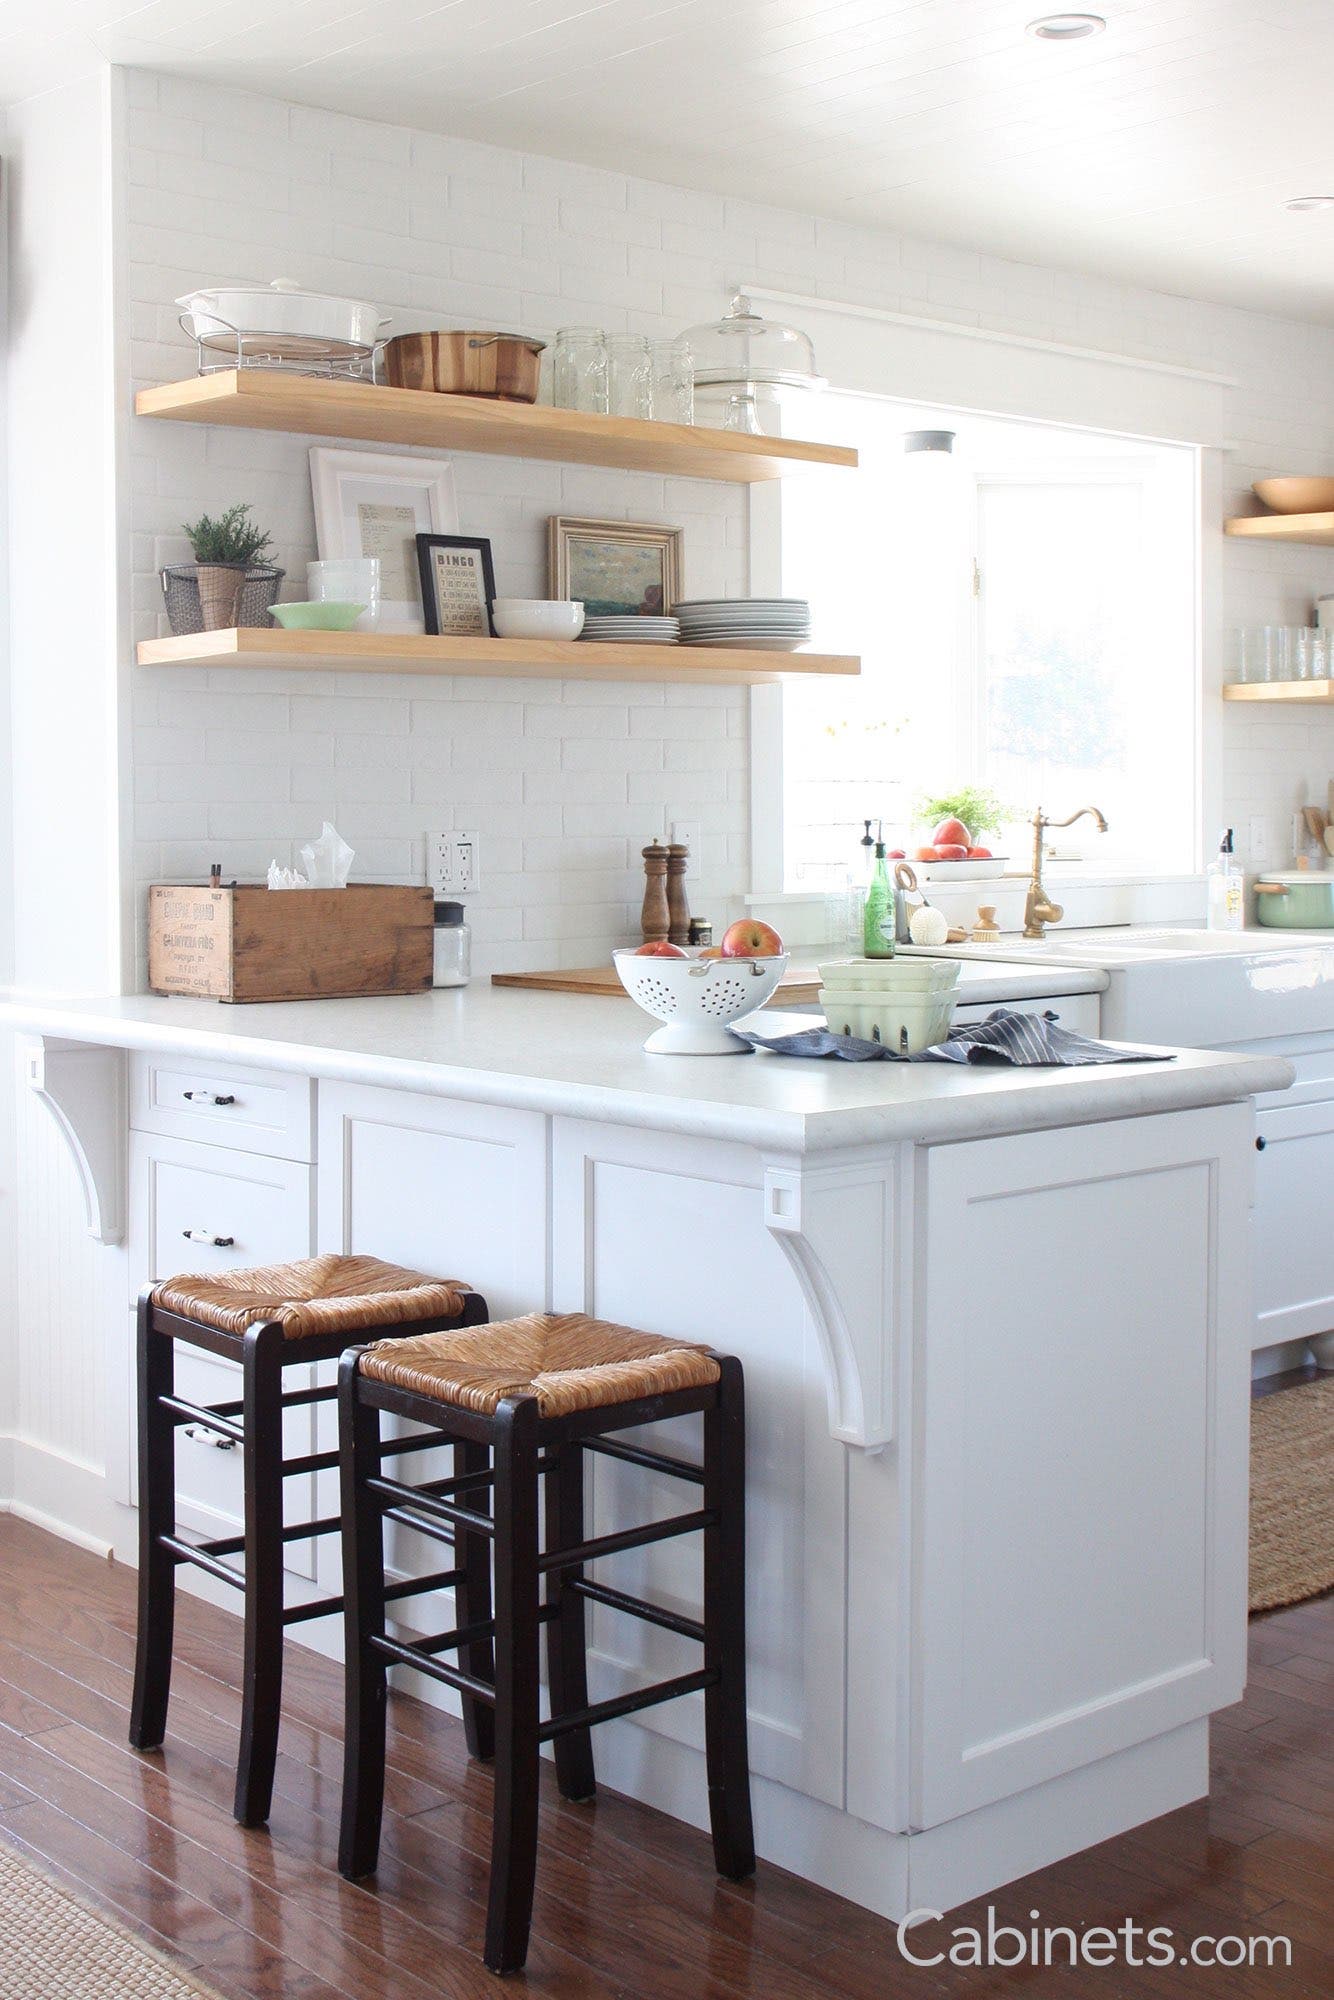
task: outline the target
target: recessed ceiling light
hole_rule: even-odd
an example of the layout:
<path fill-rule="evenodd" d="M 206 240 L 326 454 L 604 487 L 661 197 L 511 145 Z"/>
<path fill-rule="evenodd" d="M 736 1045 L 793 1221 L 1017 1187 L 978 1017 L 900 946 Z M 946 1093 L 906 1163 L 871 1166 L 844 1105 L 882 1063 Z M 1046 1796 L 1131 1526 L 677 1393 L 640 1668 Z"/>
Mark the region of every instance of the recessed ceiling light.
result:
<path fill-rule="evenodd" d="M 1027 25 L 1026 33 L 1037 38 L 1055 42 L 1070 42 L 1090 37 L 1104 31 L 1107 24 L 1104 18 L 1093 14 L 1077 13 L 1062 13 L 1037 19 Z"/>
<path fill-rule="evenodd" d="M 1287 210 L 1294 212 L 1308 212 L 1334 207 L 1334 195 L 1324 194 L 1322 195 L 1310 195 L 1288 199 L 1284 204 Z"/>

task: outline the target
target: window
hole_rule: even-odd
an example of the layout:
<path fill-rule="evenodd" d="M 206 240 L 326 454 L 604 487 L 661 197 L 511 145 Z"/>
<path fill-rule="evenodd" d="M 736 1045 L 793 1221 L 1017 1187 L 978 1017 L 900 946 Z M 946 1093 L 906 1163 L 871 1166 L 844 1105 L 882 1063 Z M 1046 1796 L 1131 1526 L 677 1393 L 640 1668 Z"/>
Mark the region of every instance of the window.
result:
<path fill-rule="evenodd" d="M 1040 805 L 1057 817 L 1094 803 L 1110 823 L 1103 838 L 1084 821 L 1067 836 L 1067 851 L 1092 874 L 1188 872 L 1198 867 L 1197 451 L 1192 447 L 902 405 L 881 398 L 830 395 L 815 413 L 825 435 L 857 439 L 863 472 L 787 483 L 781 500 L 783 589 L 812 599 L 819 645 L 863 655 L 861 680 L 790 682 L 783 692 L 783 885 L 789 892 L 835 887 L 845 879 L 868 815 L 910 851 L 920 833 L 914 805 L 921 797 L 977 783 L 997 793 L 1015 822 L 1000 844 L 1017 869 L 1027 857 L 1020 824 Z M 954 451 L 904 452 L 905 431 L 953 431 Z"/>

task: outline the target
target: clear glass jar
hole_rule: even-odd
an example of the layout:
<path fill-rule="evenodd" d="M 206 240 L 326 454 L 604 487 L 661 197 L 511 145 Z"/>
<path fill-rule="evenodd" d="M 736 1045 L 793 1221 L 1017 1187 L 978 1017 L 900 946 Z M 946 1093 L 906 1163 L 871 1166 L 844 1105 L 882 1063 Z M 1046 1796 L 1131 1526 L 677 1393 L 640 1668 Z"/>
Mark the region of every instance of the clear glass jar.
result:
<path fill-rule="evenodd" d="M 656 420 L 691 425 L 694 421 L 693 356 L 688 342 L 683 338 L 654 340 L 650 345 L 652 365 L 652 415 Z"/>
<path fill-rule="evenodd" d="M 607 338 L 608 376 L 608 408 L 613 416 L 645 419 L 653 414 L 653 383 L 652 360 L 648 338 L 637 335 L 614 335 Z"/>
<path fill-rule="evenodd" d="M 433 986 L 437 988 L 464 986 L 470 981 L 470 930 L 464 921 L 463 905 L 457 902 L 437 901 L 435 907 Z"/>
<path fill-rule="evenodd" d="M 594 327 L 568 327 L 557 331 L 553 359 L 553 399 L 556 407 L 604 415 L 608 409 L 608 356 L 606 339 L 602 329 Z"/>

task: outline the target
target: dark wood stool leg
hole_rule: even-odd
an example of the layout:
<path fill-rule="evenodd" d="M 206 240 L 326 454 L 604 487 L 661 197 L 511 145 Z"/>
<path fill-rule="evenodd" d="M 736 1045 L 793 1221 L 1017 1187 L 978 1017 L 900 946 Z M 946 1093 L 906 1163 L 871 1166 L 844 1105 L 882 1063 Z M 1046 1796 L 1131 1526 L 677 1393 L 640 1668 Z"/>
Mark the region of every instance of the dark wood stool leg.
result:
<path fill-rule="evenodd" d="M 536 1859 L 539 1755 L 538 1408 L 535 1397 L 502 1400 L 495 1417 L 495 1465 L 496 1730 L 492 1854 L 484 1959 L 490 1970 L 502 1974 L 520 1969 L 525 1961 L 530 1927 Z"/>
<path fill-rule="evenodd" d="M 464 1574 L 454 1593 L 460 1627 L 491 1620 L 491 1558 L 489 1537 L 460 1528 L 456 1542 L 456 1559 Z M 490 1705 L 466 1694 L 461 1697 L 466 1744 L 471 1757 L 488 1760 L 495 1754 L 495 1712 Z M 475 1677 L 493 1686 L 495 1681 L 494 1648 L 491 1639 L 480 1639 L 462 1648 L 460 1665 Z M 457 1475 L 488 1472 L 491 1461 L 487 1446 L 460 1439 L 454 1444 L 454 1468 Z M 490 1512 L 491 1497 L 489 1487 L 461 1488 L 458 1496 L 463 1505 L 480 1512 Z"/>
<path fill-rule="evenodd" d="M 138 1302 L 137 1343 L 139 1554 L 137 1642 L 129 1743 L 142 1751 L 158 1748 L 164 1740 L 169 1696 L 173 1645 L 176 1563 L 160 1538 L 175 1531 L 175 1423 L 159 1399 L 174 1392 L 174 1341 L 153 1328 L 147 1293 Z"/>
<path fill-rule="evenodd" d="M 243 1361 L 244 1433 L 245 1630 L 243 1701 L 234 1815 L 244 1826 L 261 1826 L 269 1817 L 280 1719 L 283 1660 L 283 1447 L 282 1370 L 284 1335 L 280 1324 L 268 1322 L 252 1327 L 245 1336 Z"/>
<path fill-rule="evenodd" d="M 755 1872 L 748 1761 L 745 1656 L 745 1447 L 743 1371 L 735 1357 L 720 1357 L 721 1376 L 716 1404 L 704 1414 L 704 1508 L 719 1512 L 719 1524 L 704 1531 L 704 1665 L 719 1670 L 719 1682 L 705 1691 L 706 1755 L 710 1815 L 716 1866 L 722 1876 L 739 1880 Z"/>
<path fill-rule="evenodd" d="M 547 1623 L 548 1680 L 552 1716 L 585 1709 L 588 1705 L 584 1600 L 564 1585 L 583 1576 L 582 1566 L 548 1574 L 547 1601 L 557 1614 Z M 555 1464 L 548 1469 L 545 1480 L 546 1547 L 548 1552 L 578 1545 L 584 1540 L 584 1454 L 576 1442 L 554 1447 Z M 556 1738 L 553 1746 L 559 1788 L 566 1799 L 585 1800 L 595 1795 L 596 1785 L 590 1730 L 585 1727 Z"/>
<path fill-rule="evenodd" d="M 384 1795 L 387 1704 L 387 1661 L 370 1641 L 385 1630 L 385 1586 L 382 1512 L 367 1482 L 380 1471 L 380 1411 L 361 1398 L 358 1371 L 359 1349 L 343 1355 L 339 1378 L 339 1412 L 344 1612 L 345 1697 L 344 1770 L 338 1868 L 351 1880 L 373 1873 L 378 1861 Z"/>

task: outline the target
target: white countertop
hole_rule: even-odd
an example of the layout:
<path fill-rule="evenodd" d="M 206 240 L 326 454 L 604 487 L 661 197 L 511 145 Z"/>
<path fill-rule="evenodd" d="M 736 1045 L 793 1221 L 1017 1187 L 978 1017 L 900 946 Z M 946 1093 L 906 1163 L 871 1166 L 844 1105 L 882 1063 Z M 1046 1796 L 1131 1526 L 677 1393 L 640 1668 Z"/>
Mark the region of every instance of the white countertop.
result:
<path fill-rule="evenodd" d="M 267 1068 L 721 1139 L 792 1153 L 820 1152 L 863 1143 L 974 1138 L 1232 1101 L 1289 1086 L 1293 1072 L 1282 1059 L 1181 1051 L 1170 1061 L 1091 1069 L 1025 1069 L 798 1060 L 758 1054 L 711 1058 L 647 1055 L 641 1046 L 652 1024 L 628 1000 L 499 989 L 480 984 L 417 996 L 240 1006 L 163 997 L 11 998 L 0 1011 L 11 1028 L 55 1038 Z M 967 1000 L 1098 989 L 1099 976 L 1036 968 L 967 981 Z M 810 1019 L 769 1008 L 763 1017 L 769 1030 L 808 1024 Z"/>

